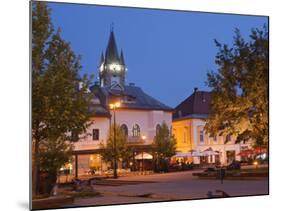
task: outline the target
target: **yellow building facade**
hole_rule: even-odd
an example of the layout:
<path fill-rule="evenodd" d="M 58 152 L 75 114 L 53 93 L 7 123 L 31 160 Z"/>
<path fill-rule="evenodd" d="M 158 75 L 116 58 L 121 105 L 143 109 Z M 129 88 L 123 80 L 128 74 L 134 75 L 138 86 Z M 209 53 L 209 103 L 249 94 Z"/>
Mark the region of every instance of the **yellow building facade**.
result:
<path fill-rule="evenodd" d="M 172 126 L 173 131 L 172 129 L 173 134 L 176 139 L 177 142 L 176 147 L 176 151 L 181 152 L 187 152 L 193 149 L 192 146 L 193 145 L 192 142 L 193 138 L 192 137 L 192 128 L 191 120 L 182 120 L 180 121 L 173 121 Z"/>

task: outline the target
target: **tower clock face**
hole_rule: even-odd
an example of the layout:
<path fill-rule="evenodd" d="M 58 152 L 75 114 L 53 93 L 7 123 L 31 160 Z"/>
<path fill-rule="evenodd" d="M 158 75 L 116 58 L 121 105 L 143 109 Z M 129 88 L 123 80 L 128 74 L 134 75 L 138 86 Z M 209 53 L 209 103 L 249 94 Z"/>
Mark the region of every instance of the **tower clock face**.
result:
<path fill-rule="evenodd" d="M 121 66 L 118 64 L 111 64 L 110 67 L 109 67 L 111 71 L 117 72 L 121 71 Z"/>

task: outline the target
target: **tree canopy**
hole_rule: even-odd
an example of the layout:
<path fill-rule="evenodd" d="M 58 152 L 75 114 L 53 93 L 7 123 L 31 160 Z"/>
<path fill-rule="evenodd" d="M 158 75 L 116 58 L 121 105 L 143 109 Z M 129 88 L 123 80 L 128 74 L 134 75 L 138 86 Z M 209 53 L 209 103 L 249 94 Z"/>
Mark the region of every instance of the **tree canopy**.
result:
<path fill-rule="evenodd" d="M 216 56 L 216 63 L 219 67 L 217 72 L 212 71 L 207 74 L 208 79 L 207 83 L 211 90 L 211 112 L 205 127 L 206 130 L 212 137 L 218 133 L 221 135 L 233 135 L 237 137 L 237 142 L 253 139 L 257 145 L 268 143 L 268 135 L 269 85 L 269 54 L 268 45 L 269 41 L 268 32 L 268 28 L 266 25 L 261 29 L 253 29 L 248 40 L 243 39 L 238 29 L 235 32 L 233 45 L 230 48 L 227 44 L 222 44 L 215 40 L 216 45 L 218 48 L 218 52 Z"/>
<path fill-rule="evenodd" d="M 128 150 L 127 143 L 127 138 L 119 124 L 116 124 L 116 130 L 115 128 L 116 136 L 115 134 L 116 148 L 116 159 L 119 161 L 123 160 L 127 160 L 131 155 L 131 151 Z M 101 143 L 100 146 L 102 159 L 107 162 L 112 162 L 115 156 L 114 153 L 115 152 L 114 143 L 114 124 L 113 124 L 110 129 L 108 135 L 107 142 L 105 143 Z"/>
<path fill-rule="evenodd" d="M 91 107 L 92 93 L 88 91 L 92 78 L 86 75 L 80 76 L 81 71 L 80 58 L 71 48 L 70 43 L 63 40 L 60 33 L 61 29 L 54 30 L 50 16 L 51 11 L 45 2 L 32 2 L 32 122 L 33 170 L 34 192 L 38 192 L 38 174 L 39 170 L 46 170 L 54 173 L 70 159 L 70 153 L 72 148 L 71 142 L 78 140 L 73 138 L 73 134 L 79 134 L 85 132 L 90 122 L 90 118 L 92 115 Z"/>
<path fill-rule="evenodd" d="M 152 146 L 154 151 L 154 154 L 156 154 L 157 159 L 163 159 L 172 157 L 176 152 L 176 140 L 174 136 L 170 134 L 169 128 L 165 122 L 163 122 L 158 129 L 155 137 L 154 138 Z"/>

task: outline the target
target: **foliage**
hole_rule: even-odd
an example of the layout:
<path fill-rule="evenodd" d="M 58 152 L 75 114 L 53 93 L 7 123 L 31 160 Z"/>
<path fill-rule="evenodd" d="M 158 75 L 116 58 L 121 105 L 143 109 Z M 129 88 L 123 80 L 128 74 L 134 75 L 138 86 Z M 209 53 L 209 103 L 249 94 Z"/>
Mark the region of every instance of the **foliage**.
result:
<path fill-rule="evenodd" d="M 213 137 L 217 132 L 221 135 L 233 135 L 237 137 L 237 142 L 249 140 L 250 139 L 255 140 L 256 144 L 268 144 L 268 97 L 269 75 L 268 52 L 268 29 L 266 24 L 263 29 L 253 29 L 251 33 L 249 41 L 245 41 L 242 37 L 238 29 L 235 31 L 234 42 L 232 48 L 225 44 L 223 45 L 216 41 L 215 42 L 219 50 L 216 57 L 216 63 L 218 66 L 218 72 L 209 72 L 207 84 L 212 90 L 211 113 L 205 127 L 206 131 Z"/>
<path fill-rule="evenodd" d="M 44 140 L 40 143 L 39 154 L 39 156 L 40 170 L 45 171 L 53 172 L 57 172 L 62 166 L 71 161 L 72 145 L 58 138 L 58 139 L 51 140 L 53 139 Z"/>
<path fill-rule="evenodd" d="M 45 56 L 46 46 L 49 39 L 53 31 L 53 27 L 50 18 L 50 11 L 47 7 L 46 3 L 42 2 L 32 3 L 32 177 L 32 182 L 33 194 L 38 193 L 39 189 L 38 181 L 39 179 L 39 162 L 36 161 L 39 155 L 39 142 L 47 137 L 41 123 L 42 116 L 44 112 L 42 93 L 43 88 L 42 83 L 42 75 L 46 68 L 45 61 Z"/>
<path fill-rule="evenodd" d="M 85 132 L 90 123 L 92 94 L 88 90 L 91 78 L 86 75 L 80 76 L 81 65 L 80 64 L 80 57 L 75 54 L 72 50 L 69 43 L 65 42 L 61 37 L 59 28 L 55 34 L 50 17 L 50 10 L 45 2 L 33 2 L 32 5 L 32 110 L 33 172 L 34 187 L 33 191 L 38 192 L 38 170 L 46 170 L 55 174 L 60 167 L 70 158 L 71 142 L 78 141 L 73 134 L 77 135 Z"/>
<path fill-rule="evenodd" d="M 152 146 L 153 148 L 154 154 L 156 155 L 156 159 L 164 159 L 172 157 L 176 152 L 176 140 L 174 136 L 170 134 L 169 128 L 165 122 L 163 122 L 159 128 L 159 129 L 155 137 L 154 138 Z"/>
<path fill-rule="evenodd" d="M 116 146 L 116 150 L 117 151 L 115 151 L 114 142 L 114 123 L 110 128 L 108 136 L 107 141 L 106 143 L 101 143 L 100 146 L 102 159 L 107 162 L 112 162 L 115 156 L 115 153 L 116 152 L 116 156 L 117 161 L 126 160 L 131 156 L 131 152 L 128 150 L 127 143 L 127 139 L 120 125 L 118 124 L 116 124 L 115 133 L 116 131 L 115 140 Z"/>

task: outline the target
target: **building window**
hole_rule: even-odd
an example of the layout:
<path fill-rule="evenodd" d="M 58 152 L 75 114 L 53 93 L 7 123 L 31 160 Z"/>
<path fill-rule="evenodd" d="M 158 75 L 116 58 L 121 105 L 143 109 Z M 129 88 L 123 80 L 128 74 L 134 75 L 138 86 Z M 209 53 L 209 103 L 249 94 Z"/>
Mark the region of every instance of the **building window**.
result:
<path fill-rule="evenodd" d="M 160 133 L 161 127 L 158 123 L 156 126 L 156 135 L 159 135 Z"/>
<path fill-rule="evenodd" d="M 180 109 L 178 112 L 178 116 L 181 117 L 182 117 L 182 111 Z"/>
<path fill-rule="evenodd" d="M 133 137 L 139 137 L 140 135 L 140 128 L 138 124 L 136 124 L 133 126 L 132 133 Z"/>
<path fill-rule="evenodd" d="M 231 141 L 231 136 L 228 134 L 226 137 L 225 142 L 227 142 Z"/>
<path fill-rule="evenodd" d="M 79 135 L 77 131 L 73 130 L 71 133 L 71 140 L 74 141 L 78 141 L 79 139 Z"/>
<path fill-rule="evenodd" d="M 128 128 L 126 124 L 122 124 L 121 127 L 121 129 L 125 137 L 129 136 L 128 135 Z"/>
<path fill-rule="evenodd" d="M 186 143 L 186 132 L 184 132 L 184 136 L 183 143 Z"/>
<path fill-rule="evenodd" d="M 200 143 L 204 143 L 204 134 L 203 130 L 200 130 Z"/>
<path fill-rule="evenodd" d="M 217 142 L 217 138 L 216 134 L 213 138 L 213 141 L 216 142 Z"/>
<path fill-rule="evenodd" d="M 93 129 L 93 140 L 99 140 L 99 129 Z"/>

